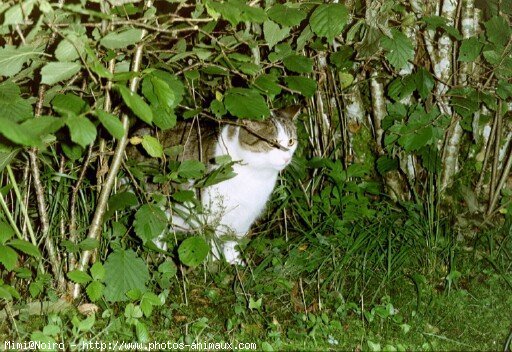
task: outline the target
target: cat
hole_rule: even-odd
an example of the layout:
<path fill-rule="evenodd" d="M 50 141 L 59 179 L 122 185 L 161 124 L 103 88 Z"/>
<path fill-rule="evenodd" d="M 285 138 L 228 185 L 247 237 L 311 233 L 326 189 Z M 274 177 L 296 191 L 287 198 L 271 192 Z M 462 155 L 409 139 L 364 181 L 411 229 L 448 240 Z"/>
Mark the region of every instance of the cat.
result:
<path fill-rule="evenodd" d="M 229 264 L 244 264 L 236 247 L 240 239 L 246 236 L 252 225 L 261 214 L 276 184 L 279 172 L 286 168 L 290 163 L 298 143 L 295 123 L 300 111 L 299 106 L 292 106 L 272 112 L 269 118 L 262 120 L 240 120 L 236 123 L 223 125 L 188 122 L 181 123 L 176 128 L 163 132 L 159 137 L 164 148 L 182 145 L 183 151 L 178 160 L 200 160 L 207 163 L 210 172 L 219 166 L 211 162 L 220 156 L 229 155 L 234 162 L 233 169 L 236 176 L 201 189 L 201 200 L 203 215 L 197 220 L 190 220 L 187 215 L 187 209 L 179 205 L 171 216 L 174 229 L 193 231 L 205 223 L 214 228 L 216 237 L 231 236 L 233 240 L 224 241 L 218 249 L 214 244 L 211 252 L 218 260 L 222 255 Z"/>

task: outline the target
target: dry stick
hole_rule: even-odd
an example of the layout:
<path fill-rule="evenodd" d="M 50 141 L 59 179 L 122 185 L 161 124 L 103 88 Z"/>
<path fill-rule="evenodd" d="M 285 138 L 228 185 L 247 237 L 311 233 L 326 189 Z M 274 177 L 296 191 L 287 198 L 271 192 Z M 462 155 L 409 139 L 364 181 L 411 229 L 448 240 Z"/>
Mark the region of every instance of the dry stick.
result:
<path fill-rule="evenodd" d="M 493 181 L 496 182 L 494 175 L 491 181 L 491 187 L 492 197 L 490 197 L 489 207 L 486 214 L 487 216 L 491 215 L 495 207 L 500 194 L 500 191 L 503 187 L 507 179 L 511 169 L 512 165 L 512 148 L 509 153 L 508 158 L 506 164 L 503 169 L 499 182 L 496 188 L 493 188 Z M 502 102 L 500 101 L 498 105 L 497 116 L 500 121 L 501 119 Z M 497 161 L 499 157 L 497 152 L 495 152 L 495 163 L 497 164 L 496 159 Z M 497 135 L 496 145 L 499 147 L 498 130 Z M 496 150 L 499 151 L 499 148 Z"/>
<path fill-rule="evenodd" d="M 53 241 L 49 234 L 49 222 L 46 202 L 44 194 L 44 189 L 41 180 L 37 156 L 38 152 L 37 148 L 32 148 L 28 151 L 31 170 L 36 197 L 42 232 L 41 236 L 43 237 L 46 249 L 51 266 L 52 271 L 57 280 L 57 288 L 61 291 L 65 289 L 66 281 L 59 262 L 57 258 L 55 246 Z M 40 84 L 38 91 L 38 99 L 36 105 L 35 118 L 41 117 L 42 113 L 44 98 L 47 86 L 44 84 Z M 51 47 L 56 38 L 56 33 L 53 32 L 47 44 L 47 48 Z M 58 7 L 62 7 L 64 0 L 59 0 Z"/>
<path fill-rule="evenodd" d="M 492 146 L 494 142 L 495 136 L 495 132 L 497 120 L 497 116 L 496 114 L 495 119 L 495 120 L 491 128 L 491 130 L 485 151 L 485 153 L 482 167 L 479 178 L 477 184 L 475 188 L 475 193 L 478 197 L 479 196 L 481 191 L 482 186 L 490 155 Z"/>
<path fill-rule="evenodd" d="M 79 177 L 73 188 L 70 200 L 70 215 L 69 236 L 69 240 L 75 244 L 77 239 L 76 218 L 76 203 L 77 195 L 84 178 L 91 159 L 92 151 L 94 143 L 91 143 L 88 149 L 87 154 L 82 166 Z M 68 270 L 73 271 L 76 266 L 76 257 L 74 253 L 70 252 L 69 255 Z"/>
<path fill-rule="evenodd" d="M 119 140 L 115 150 L 114 155 L 105 183 L 102 188 L 92 222 L 88 234 L 88 238 L 98 239 L 101 233 L 101 229 L 108 200 L 124 156 L 124 151 L 128 142 L 129 119 L 127 114 L 122 114 L 122 121 L 124 132 L 123 137 Z M 132 72 L 139 72 L 142 55 L 143 44 L 137 44 L 132 63 Z M 88 264 L 92 254 L 90 250 L 83 251 L 83 253 L 77 270 L 84 271 Z M 139 79 L 136 75 L 130 82 L 130 90 L 135 93 Z M 75 283 L 72 296 L 75 300 L 80 294 L 80 285 Z M 147 31 L 143 29 L 141 39 L 146 35 Z M 147 1 L 146 7 L 151 6 L 152 1 Z"/>
<path fill-rule="evenodd" d="M 501 116 L 500 111 L 496 111 L 496 123 L 494 153 L 494 157 L 492 167 L 490 188 L 489 197 L 490 203 L 494 197 L 496 188 L 496 184 L 498 175 L 499 159 L 499 152 L 501 141 L 502 128 L 501 124 L 502 120 Z M 489 209 L 491 204 L 489 203 Z"/>

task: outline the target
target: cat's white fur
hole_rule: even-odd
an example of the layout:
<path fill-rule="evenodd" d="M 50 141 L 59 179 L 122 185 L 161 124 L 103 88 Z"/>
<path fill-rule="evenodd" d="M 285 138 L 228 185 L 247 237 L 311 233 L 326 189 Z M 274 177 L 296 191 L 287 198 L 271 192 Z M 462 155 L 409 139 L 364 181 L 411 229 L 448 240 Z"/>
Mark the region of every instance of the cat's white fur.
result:
<path fill-rule="evenodd" d="M 254 221 L 261 215 L 277 181 L 278 173 L 286 167 L 290 162 L 297 146 L 297 141 L 293 140 L 293 145 L 289 145 L 290 138 L 282 126 L 278 125 L 278 134 L 277 143 L 289 149 L 286 151 L 275 148 L 267 152 L 255 152 L 242 148 L 238 141 L 239 128 L 233 136 L 229 136 L 228 126 L 224 126 L 215 148 L 214 156 L 230 155 L 231 159 L 238 162 L 232 167 L 237 175 L 230 179 L 203 189 L 202 199 L 203 207 L 208 215 L 209 224 L 214 221 L 218 223 L 216 230 L 216 236 L 233 235 L 239 239 L 246 235 Z M 231 264 L 241 264 L 239 252 L 235 248 L 237 241 L 226 241 L 222 247 L 224 258 Z"/>

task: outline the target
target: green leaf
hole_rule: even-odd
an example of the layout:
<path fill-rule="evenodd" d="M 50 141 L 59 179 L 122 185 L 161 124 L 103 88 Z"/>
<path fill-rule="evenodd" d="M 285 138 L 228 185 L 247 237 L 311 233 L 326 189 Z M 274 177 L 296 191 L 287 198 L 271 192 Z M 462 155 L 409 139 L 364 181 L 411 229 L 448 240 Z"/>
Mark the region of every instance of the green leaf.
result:
<path fill-rule="evenodd" d="M 26 146 L 42 146 L 41 140 L 34 132 L 30 130 L 26 127 L 18 124 L 12 121 L 7 117 L 0 116 L 0 133 L 5 137 L 11 141 L 18 144 Z"/>
<path fill-rule="evenodd" d="M 376 163 L 377 165 L 377 169 L 380 174 L 383 175 L 388 172 L 391 171 L 397 170 L 399 165 L 397 159 L 384 155 L 384 156 L 379 157 L 379 158 Z"/>
<path fill-rule="evenodd" d="M 12 6 L 5 12 L 4 17 L 4 21 L 3 26 L 11 25 L 21 25 L 25 23 L 25 18 L 28 18 L 32 11 L 36 0 L 26 0 L 18 3 L 16 5 Z"/>
<path fill-rule="evenodd" d="M 167 83 L 163 80 L 155 76 L 151 76 L 151 81 L 153 88 L 155 94 L 158 99 L 159 105 L 169 107 L 175 106 L 175 102 L 176 98 L 173 92 Z"/>
<path fill-rule="evenodd" d="M 398 140 L 399 144 L 408 152 L 417 150 L 431 143 L 432 139 L 434 135 L 432 126 L 426 126 L 417 130 L 416 130 L 411 133 L 409 132 L 401 136 Z"/>
<path fill-rule="evenodd" d="M 92 280 L 91 276 L 86 273 L 86 272 L 79 270 L 74 270 L 72 271 L 67 273 L 68 278 L 74 282 L 80 284 L 84 284 L 91 281 Z"/>
<path fill-rule="evenodd" d="M 105 271 L 105 279 L 104 281 L 106 285 L 104 293 L 104 297 L 109 301 L 124 301 L 128 298 L 124 294 L 133 289 L 138 289 L 142 292 L 146 291 L 145 283 L 149 280 L 150 276 L 146 263 L 131 250 L 118 249 L 109 255 L 104 265 Z"/>
<path fill-rule="evenodd" d="M 505 18 L 501 16 L 497 16 L 490 19 L 489 21 L 485 22 L 486 31 L 485 32 L 486 36 L 490 42 L 502 47 L 506 45 L 509 40 L 510 40 L 511 30 L 510 26 Z"/>
<path fill-rule="evenodd" d="M 139 208 L 135 216 L 134 226 L 135 232 L 139 238 L 143 239 L 143 244 L 154 239 L 163 234 L 163 233 L 167 228 L 168 224 L 168 220 L 166 215 L 164 211 L 159 207 L 155 205 L 151 204 L 145 204 Z"/>
<path fill-rule="evenodd" d="M 463 40 L 459 50 L 459 54 L 458 61 L 467 62 L 473 62 L 480 54 L 483 47 L 483 44 L 479 41 L 477 37 L 472 37 Z"/>
<path fill-rule="evenodd" d="M 147 292 L 145 293 L 144 293 L 140 302 L 140 307 L 145 316 L 147 317 L 151 316 L 153 309 L 154 306 L 159 306 L 163 305 L 159 297 L 155 294 L 151 292 Z"/>
<path fill-rule="evenodd" d="M 53 109 L 61 115 L 63 116 L 74 115 L 79 115 L 87 109 L 88 105 L 84 100 L 78 96 L 72 93 L 62 94 L 56 95 L 54 99 L 51 102 Z"/>
<path fill-rule="evenodd" d="M 102 298 L 105 286 L 100 282 L 98 281 L 93 281 L 87 286 L 86 291 L 87 295 L 89 298 L 91 302 L 95 302 L 101 299 Z"/>
<path fill-rule="evenodd" d="M 382 37 L 381 42 L 382 47 L 388 52 L 384 55 L 389 62 L 396 70 L 400 70 L 406 66 L 408 62 L 414 58 L 414 50 L 413 46 L 408 37 L 401 32 L 393 28 L 391 31 L 393 37 L 391 38 L 386 36 Z"/>
<path fill-rule="evenodd" d="M 88 40 L 85 36 L 78 38 L 75 34 L 71 34 L 61 40 L 55 50 L 55 56 L 58 61 L 73 61 L 79 59 L 85 51 L 85 47 L 84 43 Z"/>
<path fill-rule="evenodd" d="M 142 141 L 142 145 L 144 149 L 151 157 L 160 158 L 163 156 L 163 148 L 159 141 L 155 137 L 148 135 L 144 135 Z"/>
<path fill-rule="evenodd" d="M 18 254 L 13 249 L 8 246 L 2 245 L 0 245 L 0 263 L 4 265 L 5 269 L 8 271 L 10 271 L 14 269 L 17 263 L 18 258 Z"/>
<path fill-rule="evenodd" d="M 74 75 L 80 71 L 81 67 L 80 63 L 74 62 L 50 62 L 45 65 L 41 70 L 41 77 L 42 75 L 41 83 L 52 85 L 60 81 L 62 81 L 72 77 Z"/>
<path fill-rule="evenodd" d="M 284 65 L 288 70 L 299 73 L 309 73 L 313 71 L 313 60 L 302 55 L 293 54 L 287 57 L 283 61 Z"/>
<path fill-rule="evenodd" d="M 298 25 L 306 18 L 307 14 L 299 9 L 291 7 L 289 3 L 281 4 L 277 3 L 270 8 L 267 12 L 269 18 L 281 25 L 290 27 Z"/>
<path fill-rule="evenodd" d="M 142 29 L 130 28 L 132 29 L 122 30 L 118 32 L 113 32 L 109 33 L 104 37 L 100 40 L 100 44 L 109 49 L 122 49 L 135 44 L 141 40 L 143 32 Z"/>
<path fill-rule="evenodd" d="M 284 78 L 284 79 L 288 87 L 289 88 L 295 91 L 297 91 L 301 94 L 307 97 L 312 97 L 315 93 L 317 89 L 317 85 L 316 81 L 310 78 L 299 76 L 288 76 Z"/>
<path fill-rule="evenodd" d="M 177 122 L 177 118 L 174 111 L 161 107 L 156 108 L 152 108 L 153 116 L 154 117 L 153 121 L 157 127 L 164 131 L 175 127 Z"/>
<path fill-rule="evenodd" d="M 90 270 L 91 275 L 94 280 L 102 281 L 105 277 L 105 270 L 103 265 L 101 262 L 98 262 L 94 263 Z"/>
<path fill-rule="evenodd" d="M 248 306 L 250 310 L 257 309 L 255 310 L 260 310 L 262 305 L 262 300 L 261 296 L 258 300 L 255 301 L 253 297 L 250 297 Z"/>
<path fill-rule="evenodd" d="M 180 245 L 178 249 L 178 253 L 180 261 L 184 264 L 190 267 L 194 267 L 202 263 L 208 254 L 209 250 L 209 246 L 202 237 L 190 237 L 183 241 Z"/>
<path fill-rule="evenodd" d="M 131 192 L 125 191 L 127 192 L 121 192 L 114 195 L 109 198 L 108 203 L 108 210 L 105 214 L 105 219 L 110 219 L 113 214 L 117 211 L 127 208 L 133 207 L 139 204 L 137 197 Z"/>
<path fill-rule="evenodd" d="M 414 77 L 416 85 L 416 88 L 422 99 L 426 99 L 435 86 L 435 81 L 431 74 L 424 68 L 419 68 Z"/>
<path fill-rule="evenodd" d="M 138 117 L 143 121 L 149 124 L 153 121 L 153 116 L 152 111 L 148 104 L 136 93 L 132 92 L 126 87 L 121 85 L 117 85 L 118 88 L 125 103 L 134 113 Z"/>
<path fill-rule="evenodd" d="M 66 124 L 70 130 L 71 140 L 79 145 L 84 148 L 91 143 L 96 139 L 97 131 L 95 125 L 91 121 L 84 117 L 74 116 L 70 116 L 66 118 Z"/>
<path fill-rule="evenodd" d="M 105 128 L 114 138 L 119 139 L 123 137 L 125 132 L 124 127 L 122 123 L 118 117 L 103 110 L 97 110 L 96 115 L 101 123 Z"/>
<path fill-rule="evenodd" d="M 262 119 L 267 117 L 270 115 L 270 111 L 263 97 L 255 90 L 244 88 L 232 88 L 227 91 L 224 98 L 224 103 L 228 111 L 233 115 L 239 118 Z"/>
<path fill-rule="evenodd" d="M 257 77 L 254 82 L 254 87 L 260 90 L 266 94 L 272 96 L 274 96 L 280 94 L 282 89 L 277 82 L 277 77 L 274 75 L 268 74 L 264 74 Z"/>
<path fill-rule="evenodd" d="M 4 116 L 7 117 L 13 121 L 20 122 L 25 120 L 33 116 L 33 111 L 32 106 L 28 100 L 21 98 L 21 93 L 19 88 L 14 82 L 8 81 L 0 84 L 0 116 Z"/>
<path fill-rule="evenodd" d="M 270 50 L 278 43 L 288 37 L 290 31 L 290 27 L 284 27 L 280 28 L 278 24 L 269 20 L 264 22 L 263 27 L 264 38 Z"/>
<path fill-rule="evenodd" d="M 180 177 L 182 177 L 188 179 L 196 179 L 201 177 L 204 173 L 206 169 L 205 165 L 201 162 L 196 160 L 184 160 L 180 165 L 177 171 Z"/>
<path fill-rule="evenodd" d="M 13 228 L 6 222 L 2 221 L 0 221 L 0 244 L 5 244 L 5 242 L 12 238 L 14 234 L 15 233 Z"/>
<path fill-rule="evenodd" d="M 326 37 L 330 44 L 336 36 L 340 35 L 348 20 L 348 10 L 343 4 L 322 4 L 317 7 L 310 18 L 310 26 L 314 33 L 321 37 Z"/>
<path fill-rule="evenodd" d="M 0 47 L 0 76 L 11 77 L 13 76 L 22 70 L 24 64 L 28 62 L 31 59 L 38 57 L 44 53 L 44 51 L 36 49 L 35 47 L 24 45 L 17 48 L 14 46 L 8 45 L 3 46 L 5 47 Z"/>
<path fill-rule="evenodd" d="M 65 125 L 64 119 L 56 117 L 50 116 L 39 116 L 41 117 L 33 118 L 25 121 L 20 125 L 25 128 L 36 133 L 39 137 L 43 137 L 49 134 L 53 134 Z"/>
<path fill-rule="evenodd" d="M 427 25 L 427 28 L 432 30 L 436 30 L 439 28 L 443 29 L 446 33 L 458 40 L 459 40 L 463 39 L 460 33 L 456 28 L 451 25 L 448 25 L 448 19 L 445 18 L 440 16 L 428 16 L 423 18 L 423 19 Z"/>
<path fill-rule="evenodd" d="M 90 238 L 88 237 L 80 242 L 78 245 L 78 247 L 82 250 L 90 250 L 94 249 L 99 248 L 100 244 L 99 240 L 94 238 Z"/>

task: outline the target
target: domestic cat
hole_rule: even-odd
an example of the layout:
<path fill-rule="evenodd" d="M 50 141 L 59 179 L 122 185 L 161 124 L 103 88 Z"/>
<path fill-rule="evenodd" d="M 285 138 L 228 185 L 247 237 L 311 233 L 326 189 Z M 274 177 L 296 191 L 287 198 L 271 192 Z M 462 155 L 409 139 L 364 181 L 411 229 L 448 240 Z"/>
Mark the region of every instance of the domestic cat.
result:
<path fill-rule="evenodd" d="M 159 137 L 164 148 L 182 145 L 184 150 L 178 157 L 178 161 L 189 160 L 199 160 L 205 162 L 209 171 L 214 170 L 219 166 L 212 162 L 216 158 L 228 154 L 234 162 L 233 169 L 236 176 L 201 189 L 202 214 L 194 220 L 189 219 L 185 207 L 178 206 L 172 214 L 172 225 L 175 230 L 197 230 L 205 223 L 214 229 L 216 237 L 230 236 L 231 239 L 223 242 L 219 251 L 215 245 L 212 250 L 215 257 L 220 258 L 220 251 L 229 264 L 242 264 L 240 254 L 236 248 L 237 241 L 247 235 L 251 226 L 261 214 L 276 184 L 279 172 L 289 165 L 298 143 L 295 122 L 300 110 L 296 105 L 286 108 L 274 111 L 270 117 L 264 120 L 240 120 L 236 123 L 223 125 L 192 122 L 182 123 L 175 128 L 164 132 Z"/>

